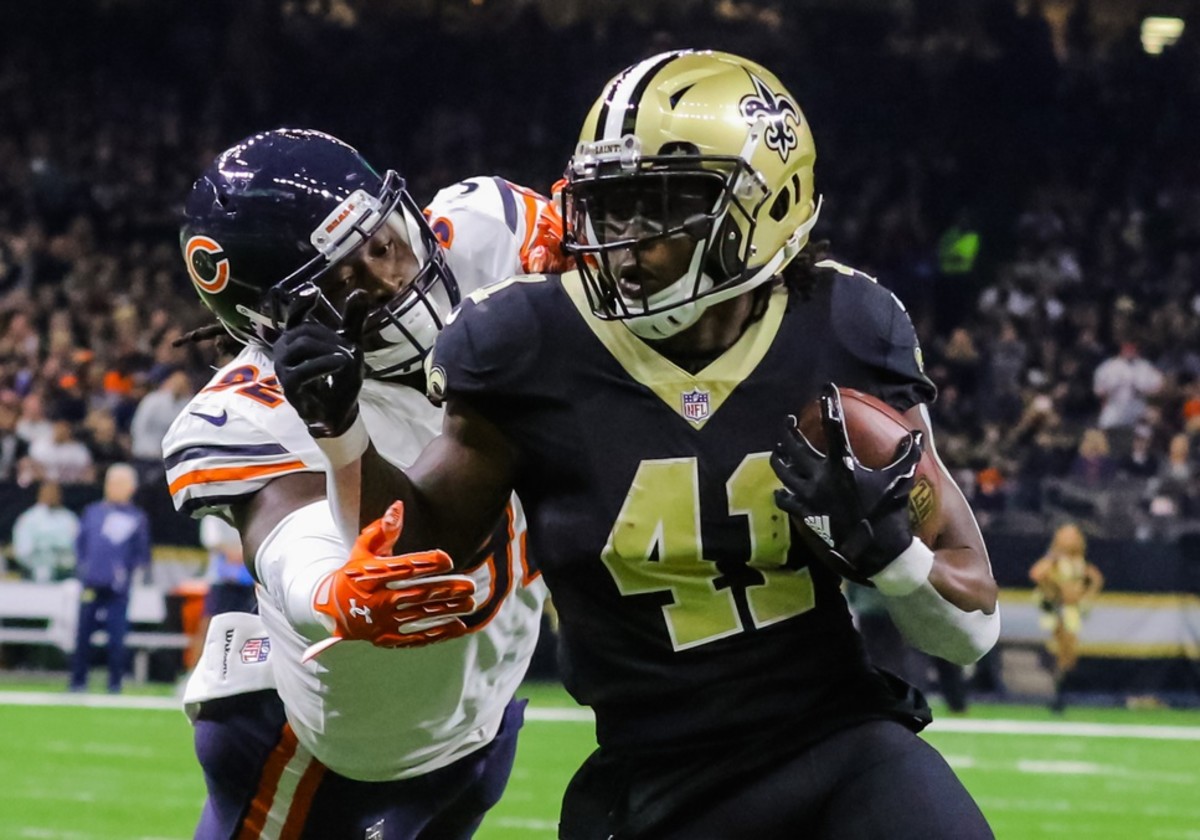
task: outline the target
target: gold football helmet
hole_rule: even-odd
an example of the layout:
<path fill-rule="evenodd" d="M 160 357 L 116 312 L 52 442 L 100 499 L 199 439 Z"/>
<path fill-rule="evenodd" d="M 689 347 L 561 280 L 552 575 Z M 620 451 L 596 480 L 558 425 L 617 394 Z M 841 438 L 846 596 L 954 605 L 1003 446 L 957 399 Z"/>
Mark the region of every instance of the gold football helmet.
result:
<path fill-rule="evenodd" d="M 565 247 L 576 257 L 593 312 L 601 318 L 623 320 L 636 335 L 650 339 L 664 338 L 690 327 L 709 306 L 743 293 L 773 278 L 805 246 L 820 209 L 812 188 L 815 147 L 809 125 L 797 103 L 774 74 L 752 61 L 722 52 L 678 51 L 657 55 L 625 69 L 607 84 L 586 118 L 576 150 L 568 165 L 564 190 Z M 621 278 L 643 250 L 655 243 L 683 238 L 694 243 L 688 268 L 677 280 L 649 294 Z"/>

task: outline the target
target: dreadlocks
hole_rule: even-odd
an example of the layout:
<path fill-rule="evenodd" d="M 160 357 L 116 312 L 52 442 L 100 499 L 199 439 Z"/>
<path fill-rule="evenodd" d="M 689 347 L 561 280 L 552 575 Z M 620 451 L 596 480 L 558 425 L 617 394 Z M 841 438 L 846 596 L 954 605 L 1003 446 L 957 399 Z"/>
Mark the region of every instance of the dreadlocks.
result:
<path fill-rule="evenodd" d="M 810 244 L 785 267 L 782 273 L 784 283 L 800 295 L 802 299 L 808 300 L 821 270 L 816 264 L 830 257 L 830 243 L 827 239 Z"/>
<path fill-rule="evenodd" d="M 212 322 L 186 332 L 171 342 L 173 348 L 191 344 L 198 344 L 215 339 L 218 352 L 225 354 L 236 355 L 240 350 L 242 345 L 230 336 L 224 327 L 220 322 Z"/>

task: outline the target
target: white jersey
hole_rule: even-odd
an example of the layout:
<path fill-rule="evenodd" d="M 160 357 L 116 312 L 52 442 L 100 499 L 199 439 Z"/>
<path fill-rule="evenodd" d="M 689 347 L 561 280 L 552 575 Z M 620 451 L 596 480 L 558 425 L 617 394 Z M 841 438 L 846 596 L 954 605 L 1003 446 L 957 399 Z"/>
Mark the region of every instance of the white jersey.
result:
<path fill-rule="evenodd" d="M 315 640 L 286 619 L 281 582 L 261 570 L 257 592 L 262 620 L 270 635 L 270 660 L 274 684 L 286 706 L 288 720 L 300 743 L 329 769 L 353 779 L 377 781 L 413 777 L 446 765 L 492 741 L 506 706 L 524 676 L 535 646 L 545 587 L 524 562 L 524 518 L 514 496 L 507 525 L 498 529 L 490 554 L 468 572 L 477 583 L 476 601 L 484 606 L 467 620 L 474 631 L 460 638 L 417 649 L 391 651 L 360 642 L 338 644 L 308 663 L 300 663 L 302 651 Z M 261 347 L 249 346 L 214 376 L 175 421 L 163 442 L 170 491 L 177 508 L 196 517 L 214 513 L 229 519 L 229 506 L 252 495 L 276 477 L 299 472 L 324 472 L 328 464 L 297 413 L 284 400 L 268 356 Z M 500 179 L 476 178 L 439 192 L 429 210 L 430 222 L 454 233 L 442 239 L 464 296 L 489 280 L 519 273 L 528 214 L 507 211 L 509 201 L 520 208 L 527 196 Z M 412 388 L 367 380 L 359 397 L 360 411 L 380 455 L 405 468 L 440 431 L 442 413 Z M 303 509 L 304 528 L 347 554 L 326 501 Z M 287 559 L 286 563 L 304 563 L 303 556 Z"/>
<path fill-rule="evenodd" d="M 538 273 L 530 263 L 531 252 L 542 243 L 539 220 L 548 214 L 556 217 L 557 211 L 545 197 L 498 177 L 478 176 L 457 183 L 438 192 L 425 211 L 430 224 L 447 253 L 447 260 L 458 282 L 463 297 L 484 286 L 517 274 Z"/>

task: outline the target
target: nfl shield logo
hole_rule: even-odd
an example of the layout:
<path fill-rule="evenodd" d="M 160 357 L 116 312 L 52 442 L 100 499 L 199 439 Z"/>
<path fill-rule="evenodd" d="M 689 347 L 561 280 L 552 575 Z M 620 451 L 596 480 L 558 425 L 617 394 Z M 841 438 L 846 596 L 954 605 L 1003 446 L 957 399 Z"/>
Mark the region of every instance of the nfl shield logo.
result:
<path fill-rule="evenodd" d="M 709 392 L 695 388 L 691 391 L 682 393 L 682 412 L 684 417 L 690 421 L 697 422 L 704 420 L 709 416 L 710 410 Z"/>
<path fill-rule="evenodd" d="M 268 659 L 270 651 L 270 639 L 265 637 L 248 639 L 243 645 L 241 649 L 241 656 L 242 662 L 247 664 L 264 662 Z"/>

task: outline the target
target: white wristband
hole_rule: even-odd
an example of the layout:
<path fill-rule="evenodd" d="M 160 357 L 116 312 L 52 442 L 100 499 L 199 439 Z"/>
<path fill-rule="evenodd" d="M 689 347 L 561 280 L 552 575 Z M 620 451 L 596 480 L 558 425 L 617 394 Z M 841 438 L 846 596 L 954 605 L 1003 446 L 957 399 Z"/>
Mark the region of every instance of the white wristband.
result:
<path fill-rule="evenodd" d="M 360 412 L 346 432 L 335 438 L 317 438 L 316 442 L 335 470 L 345 467 L 357 460 L 365 453 L 370 443 L 370 437 Z"/>
<path fill-rule="evenodd" d="M 906 549 L 882 570 L 869 579 L 883 595 L 891 597 L 900 597 L 910 594 L 928 580 L 934 561 L 934 552 L 916 536 Z"/>

